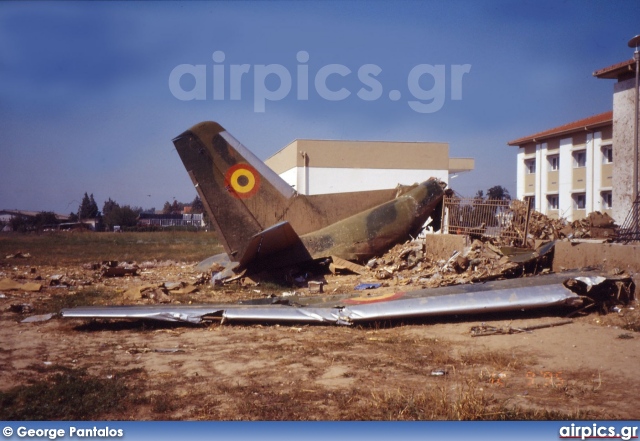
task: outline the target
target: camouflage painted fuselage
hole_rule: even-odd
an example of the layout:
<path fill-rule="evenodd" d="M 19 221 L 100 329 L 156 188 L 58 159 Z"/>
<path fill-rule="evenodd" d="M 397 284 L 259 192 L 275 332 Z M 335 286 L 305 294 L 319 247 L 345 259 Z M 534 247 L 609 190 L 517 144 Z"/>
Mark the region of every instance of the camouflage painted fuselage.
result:
<path fill-rule="evenodd" d="M 436 179 L 431 179 L 418 185 L 410 191 L 396 199 L 360 213 L 314 232 L 301 236 L 301 240 L 313 258 L 335 255 L 348 260 L 357 260 L 361 261 L 383 253 L 396 244 L 402 242 L 418 235 L 426 221 L 434 212 L 444 194 L 443 183 Z"/>

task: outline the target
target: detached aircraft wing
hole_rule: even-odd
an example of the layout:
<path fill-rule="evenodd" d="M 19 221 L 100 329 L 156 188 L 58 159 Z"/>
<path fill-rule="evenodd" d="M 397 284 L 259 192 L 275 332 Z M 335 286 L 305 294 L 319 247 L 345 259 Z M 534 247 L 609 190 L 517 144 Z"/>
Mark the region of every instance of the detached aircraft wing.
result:
<path fill-rule="evenodd" d="M 246 322 L 329 324 L 347 325 L 378 320 L 442 316 L 496 312 L 518 312 L 556 306 L 580 307 L 585 300 L 596 302 L 616 301 L 620 283 L 632 286 L 632 278 L 615 276 L 598 277 L 581 271 L 466 285 L 460 285 L 407 292 L 394 292 L 376 295 L 364 295 L 261 299 L 238 304 L 114 306 L 92 306 L 61 310 L 64 318 L 105 319 L 145 319 L 178 322 L 200 323 L 215 320 Z"/>

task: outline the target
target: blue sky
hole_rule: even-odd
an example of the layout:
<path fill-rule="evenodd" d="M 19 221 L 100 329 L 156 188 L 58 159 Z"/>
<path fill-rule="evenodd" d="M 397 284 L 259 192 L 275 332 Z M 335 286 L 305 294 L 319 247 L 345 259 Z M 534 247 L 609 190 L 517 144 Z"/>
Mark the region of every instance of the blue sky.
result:
<path fill-rule="evenodd" d="M 296 138 L 449 142 L 451 156 L 476 158 L 476 170 L 450 181 L 454 190 L 467 195 L 501 184 L 515 194 L 515 148 L 505 145 L 510 140 L 611 109 L 613 81 L 592 78 L 593 71 L 632 57 L 626 41 L 640 32 L 640 1 L 458 1 L 434 2 L 331 2 L 327 1 L 261 2 L 0 2 L 0 207 L 63 212 L 76 211 L 83 192 L 93 193 L 100 207 L 109 196 L 121 204 L 161 208 L 166 200 L 191 201 L 196 193 L 170 140 L 199 121 L 216 120 L 263 160 Z M 292 75 L 292 87 L 283 99 L 265 102 L 265 112 L 255 112 L 255 102 L 263 83 L 253 86 L 260 65 L 280 65 Z M 204 65 L 206 94 L 203 100 L 179 100 L 169 88 L 171 71 L 181 65 Z M 325 83 L 330 90 L 346 89 L 350 95 L 332 102 L 316 90 L 314 79 L 325 65 L 345 65 L 351 74 L 329 76 Z M 381 88 L 380 98 L 366 101 L 357 95 L 364 86 L 357 73 L 361 66 L 370 64 L 381 68 L 375 79 Z M 417 90 L 444 92 L 442 107 L 428 114 L 413 110 L 408 101 L 431 102 L 411 92 Z M 229 65 L 249 64 L 250 68 L 240 84 L 240 100 L 230 100 Z M 437 80 L 424 74 L 409 88 L 409 74 L 417 65 L 443 65 L 445 76 Z M 213 65 L 223 66 L 226 73 L 225 100 L 213 100 Z M 453 66 L 471 65 L 461 81 L 461 98 L 452 99 Z M 297 99 L 298 66 L 308 66 L 308 100 Z M 275 74 L 263 81 L 270 91 L 283 87 Z M 178 85 L 188 92 L 195 84 L 195 78 L 185 74 Z M 222 50 L 225 60 L 214 64 L 212 53 Z M 310 59 L 301 63 L 295 57 L 304 50 Z M 401 96 L 395 101 L 388 96 L 392 89 Z"/>

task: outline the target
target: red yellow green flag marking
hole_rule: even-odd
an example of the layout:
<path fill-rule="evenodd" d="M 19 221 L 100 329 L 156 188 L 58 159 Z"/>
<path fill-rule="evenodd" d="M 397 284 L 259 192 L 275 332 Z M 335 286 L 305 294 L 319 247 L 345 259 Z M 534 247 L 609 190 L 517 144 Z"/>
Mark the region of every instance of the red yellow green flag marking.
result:
<path fill-rule="evenodd" d="M 235 197 L 243 199 L 251 197 L 258 191 L 260 184 L 260 176 L 254 168 L 248 164 L 242 163 L 230 167 L 225 174 L 225 183 L 226 187 Z"/>

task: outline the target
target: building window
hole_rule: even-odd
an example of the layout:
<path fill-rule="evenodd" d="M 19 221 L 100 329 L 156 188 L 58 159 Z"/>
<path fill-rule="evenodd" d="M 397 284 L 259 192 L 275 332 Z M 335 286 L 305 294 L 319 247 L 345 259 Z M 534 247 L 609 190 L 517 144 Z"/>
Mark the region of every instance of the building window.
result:
<path fill-rule="evenodd" d="M 603 164 L 609 164 L 613 163 L 613 157 L 612 146 L 610 145 L 606 145 L 602 147 L 603 159 Z"/>
<path fill-rule="evenodd" d="M 525 165 L 527 174 L 535 174 L 536 172 L 536 164 L 535 160 L 527 160 L 529 161 L 525 161 Z"/>
<path fill-rule="evenodd" d="M 557 195 L 549 195 L 547 196 L 548 206 L 549 210 L 558 210 L 559 208 L 559 196 Z"/>
<path fill-rule="evenodd" d="M 535 210 L 535 196 L 525 196 L 524 199 L 526 203 L 527 201 L 532 210 Z"/>
<path fill-rule="evenodd" d="M 554 155 L 552 156 L 548 156 L 549 168 L 550 171 L 557 171 L 559 168 L 559 157 L 558 155 Z"/>
<path fill-rule="evenodd" d="M 602 203 L 603 209 L 611 209 L 612 207 L 612 192 L 610 191 L 606 191 L 601 193 L 602 197 Z"/>
<path fill-rule="evenodd" d="M 586 207 L 586 194 L 584 193 L 578 193 L 573 195 L 574 209 L 579 210 L 584 210 Z"/>
<path fill-rule="evenodd" d="M 573 152 L 574 169 L 575 168 L 587 167 L 586 166 L 586 150 L 582 150 L 580 151 Z"/>

